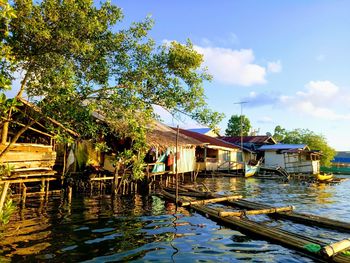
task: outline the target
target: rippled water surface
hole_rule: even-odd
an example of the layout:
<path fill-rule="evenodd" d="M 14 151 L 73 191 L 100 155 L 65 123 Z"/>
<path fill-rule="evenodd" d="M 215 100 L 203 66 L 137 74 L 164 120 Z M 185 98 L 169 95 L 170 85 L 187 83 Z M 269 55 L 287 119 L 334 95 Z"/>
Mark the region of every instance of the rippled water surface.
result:
<path fill-rule="evenodd" d="M 225 227 L 193 211 L 181 208 L 176 213 L 174 205 L 155 196 L 133 196 L 119 198 L 112 200 L 110 196 L 75 196 L 70 204 L 58 195 L 52 195 L 47 200 L 33 197 L 27 199 L 26 207 L 19 209 L 12 217 L 11 221 L 0 234 L 0 262 L 12 261 L 17 262 L 29 261 L 36 262 L 114 262 L 123 261 L 146 262 L 314 262 L 297 252 L 269 242 L 253 238 L 233 229 Z M 350 180 L 334 185 L 297 183 L 285 183 L 269 180 L 250 178 L 207 178 L 198 180 L 198 183 L 204 182 L 211 190 L 223 194 L 241 194 L 247 199 L 277 206 L 294 205 L 297 211 L 316 214 L 344 221 L 350 222 L 350 213 L 349 198 Z M 301 225 L 287 221 L 273 220 L 266 216 L 255 216 L 254 220 L 258 220 L 272 227 L 277 227 L 322 240 L 326 242 L 332 242 L 350 237 L 350 234 Z"/>

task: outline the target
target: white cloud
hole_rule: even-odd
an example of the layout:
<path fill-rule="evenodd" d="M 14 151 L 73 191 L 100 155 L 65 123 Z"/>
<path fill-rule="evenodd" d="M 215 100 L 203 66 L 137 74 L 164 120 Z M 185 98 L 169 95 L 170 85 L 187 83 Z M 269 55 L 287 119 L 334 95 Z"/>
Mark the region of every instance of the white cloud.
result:
<path fill-rule="evenodd" d="M 350 93 L 344 90 L 343 90 L 330 81 L 311 81 L 305 85 L 305 90 L 296 92 L 295 96 L 284 96 L 281 102 L 288 105 L 290 109 L 303 115 L 306 115 L 322 119 L 333 120 L 350 120 L 350 114 L 338 113 L 337 106 L 342 103 L 349 99 Z"/>
<path fill-rule="evenodd" d="M 343 113 L 345 105 L 350 105 L 350 93 L 347 89 L 339 87 L 330 81 L 311 81 L 305 85 L 303 90 L 298 91 L 293 95 L 283 95 L 271 92 L 267 93 L 262 93 L 250 92 L 248 97 L 242 99 L 250 102 L 246 105 L 249 107 L 257 107 L 270 105 L 280 109 L 287 109 L 302 116 L 309 116 L 320 119 L 325 119 L 330 121 L 343 120 L 350 120 L 350 113 Z"/>
<path fill-rule="evenodd" d="M 266 69 L 263 67 L 254 63 L 255 58 L 252 50 L 248 49 L 234 50 L 226 48 L 210 47 L 206 47 L 194 46 L 195 49 L 200 53 L 204 55 L 204 63 L 208 68 L 209 72 L 214 76 L 214 80 L 227 84 L 232 85 L 236 85 L 249 86 L 257 84 L 262 84 L 266 83 Z"/>
<path fill-rule="evenodd" d="M 268 62 L 267 67 L 267 71 L 271 73 L 278 73 L 282 71 L 282 65 L 279 59 L 278 61 L 272 62 Z"/>

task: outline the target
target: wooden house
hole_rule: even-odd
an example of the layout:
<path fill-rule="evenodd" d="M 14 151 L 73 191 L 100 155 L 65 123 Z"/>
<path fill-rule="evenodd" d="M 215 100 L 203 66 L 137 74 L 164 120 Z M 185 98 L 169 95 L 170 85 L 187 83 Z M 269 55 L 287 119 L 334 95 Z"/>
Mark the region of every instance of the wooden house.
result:
<path fill-rule="evenodd" d="M 50 175 L 54 174 L 53 167 L 55 165 L 57 156 L 56 151 L 55 135 L 58 129 L 62 130 L 74 137 L 80 136 L 75 132 L 65 127 L 60 123 L 49 117 L 44 116 L 39 108 L 35 105 L 23 99 L 20 99 L 20 105 L 16 107 L 12 116 L 12 120 L 9 124 L 9 129 L 6 131 L 1 129 L 1 134 L 6 133 L 3 137 L 5 137 L 4 141 L 0 144 L 0 149 L 1 151 L 7 147 L 10 149 L 0 158 L 0 163 L 4 169 L 11 170 L 11 177 L 23 177 L 45 175 Z M 33 123 L 29 128 L 20 135 L 15 144 L 10 144 L 12 138 L 16 136 L 21 129 L 31 122 Z"/>
<path fill-rule="evenodd" d="M 202 134 L 194 132 L 188 130 L 180 129 L 180 133 L 186 136 L 194 139 L 201 142 L 203 144 L 196 147 L 196 155 L 197 169 L 200 171 L 217 171 L 224 170 L 235 171 L 243 169 L 243 162 L 242 153 L 239 147 L 221 140 Z"/>
<path fill-rule="evenodd" d="M 316 151 L 311 151 L 307 145 L 303 144 L 277 144 L 273 145 L 265 145 L 260 147 L 259 150 L 264 153 L 264 166 L 273 168 L 280 167 L 285 169 L 288 173 L 295 174 L 318 174 L 320 171 L 320 152 Z"/>
<path fill-rule="evenodd" d="M 148 130 L 146 134 L 146 143 L 149 149 L 145 159 L 146 164 L 145 171 L 148 174 L 153 174 L 176 173 L 187 173 L 195 171 L 196 164 L 195 155 L 195 150 L 196 146 L 202 143 L 181 134 L 177 138 L 177 133 L 172 129 L 159 121 L 153 120 L 148 126 Z M 131 142 L 130 138 L 121 139 L 111 128 L 110 134 L 103 139 L 109 149 L 106 153 L 95 148 L 95 140 L 88 140 L 78 141 L 70 149 L 68 155 L 67 167 L 69 171 L 74 173 L 86 166 L 96 169 L 105 173 L 115 174 L 117 154 L 122 151 L 131 147 Z M 103 115 L 98 114 L 94 114 L 94 117 L 98 119 L 102 125 L 110 125 L 104 121 Z M 177 163 L 177 171 L 176 168 L 176 161 Z"/>
<path fill-rule="evenodd" d="M 153 170 L 149 170 L 154 173 L 158 172 L 167 171 L 170 173 L 189 173 L 194 172 L 196 168 L 196 147 L 204 144 L 202 142 L 191 137 L 183 134 L 158 121 L 154 120 L 149 126 L 150 129 L 146 136 L 147 143 L 150 149 L 148 155 L 149 156 L 153 156 L 153 159 L 146 160 L 150 163 L 155 161 L 158 165 L 153 166 Z M 176 161 L 177 163 L 177 171 L 176 168 Z M 158 164 L 163 163 L 165 164 Z"/>
<path fill-rule="evenodd" d="M 244 161 L 247 162 L 251 160 L 258 160 L 262 158 L 263 157 L 257 149 L 264 145 L 272 145 L 277 143 L 273 138 L 272 136 L 264 135 L 259 135 L 257 136 L 225 136 L 219 137 L 220 139 L 225 141 L 226 142 L 230 143 L 243 148 Z"/>

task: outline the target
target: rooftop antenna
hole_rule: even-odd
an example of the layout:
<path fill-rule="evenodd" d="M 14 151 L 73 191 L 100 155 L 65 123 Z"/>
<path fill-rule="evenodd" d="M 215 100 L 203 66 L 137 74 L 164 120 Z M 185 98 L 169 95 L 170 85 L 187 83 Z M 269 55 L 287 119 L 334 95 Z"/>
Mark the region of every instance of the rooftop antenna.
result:
<path fill-rule="evenodd" d="M 243 104 L 249 103 L 246 101 L 239 101 L 241 102 L 236 102 L 233 104 L 239 104 L 240 106 L 241 111 L 240 118 L 240 130 L 241 148 L 242 154 L 243 152 L 243 133 L 242 129 L 243 121 L 243 117 L 242 112 L 243 114 Z"/>

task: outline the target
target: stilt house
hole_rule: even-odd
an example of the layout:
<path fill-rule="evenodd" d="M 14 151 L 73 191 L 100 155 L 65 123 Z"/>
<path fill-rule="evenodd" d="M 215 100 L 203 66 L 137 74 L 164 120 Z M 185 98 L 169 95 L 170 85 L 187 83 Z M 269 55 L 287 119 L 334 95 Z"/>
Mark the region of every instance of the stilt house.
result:
<path fill-rule="evenodd" d="M 229 170 L 236 171 L 243 168 L 243 164 L 242 153 L 239 147 L 221 140 L 202 134 L 194 132 L 188 130 L 180 129 L 180 133 L 186 136 L 194 139 L 201 142 L 203 144 L 196 147 L 196 153 L 197 169 L 200 171 L 212 171 Z"/>
<path fill-rule="evenodd" d="M 285 169 L 288 173 L 295 174 L 318 174 L 320 171 L 320 157 L 321 153 L 318 151 L 311 151 L 307 145 L 303 144 L 276 144 L 274 145 L 265 145 L 260 147 L 259 150 L 264 153 L 264 165 L 267 167 L 281 167 Z"/>

